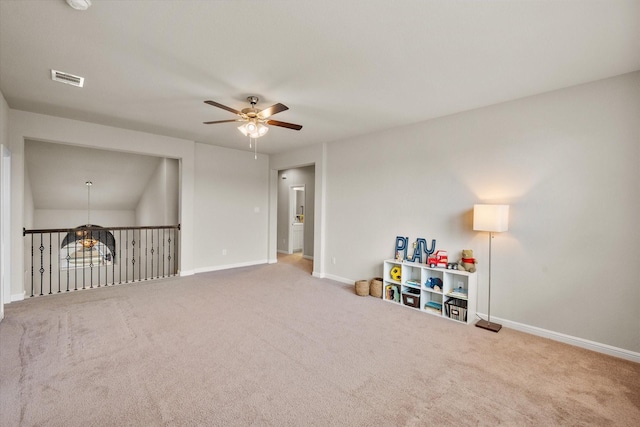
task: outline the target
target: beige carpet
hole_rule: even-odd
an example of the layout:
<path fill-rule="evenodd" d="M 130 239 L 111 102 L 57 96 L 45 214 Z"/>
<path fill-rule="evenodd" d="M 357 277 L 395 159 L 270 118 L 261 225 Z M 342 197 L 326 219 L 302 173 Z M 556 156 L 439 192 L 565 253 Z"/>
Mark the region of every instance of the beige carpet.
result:
<path fill-rule="evenodd" d="M 309 276 L 309 262 L 288 257 L 280 263 L 130 285 L 122 285 L 28 300 L 6 306 L 6 318 L 0 325 L 0 426 L 157 426 L 170 425 L 207 426 L 327 426 L 524 425 L 547 426 L 556 425 L 639 426 L 640 414 L 640 365 L 506 329 L 497 334 L 431 316 L 368 297 L 357 297 L 350 286 Z"/>

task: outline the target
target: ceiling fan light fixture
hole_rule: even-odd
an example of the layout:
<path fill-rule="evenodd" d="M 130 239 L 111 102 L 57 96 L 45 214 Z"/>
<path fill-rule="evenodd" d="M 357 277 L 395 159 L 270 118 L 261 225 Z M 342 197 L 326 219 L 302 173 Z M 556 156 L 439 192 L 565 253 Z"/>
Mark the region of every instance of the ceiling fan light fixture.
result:
<path fill-rule="evenodd" d="M 269 130 L 269 128 L 265 125 L 261 123 L 259 123 L 257 127 L 257 132 L 259 135 L 260 136 L 264 136 Z"/>
<path fill-rule="evenodd" d="M 288 107 L 280 103 L 275 104 L 265 109 L 259 110 L 254 107 L 260 100 L 255 96 L 249 96 L 246 100 L 250 102 L 251 107 L 240 110 L 235 109 L 211 100 L 205 100 L 204 103 L 230 112 L 238 117 L 234 120 L 220 120 L 203 122 L 203 124 L 214 124 L 232 122 L 241 122 L 242 124 L 236 128 L 245 136 L 249 136 L 249 147 L 255 146 L 255 157 L 257 160 L 257 139 L 267 134 L 269 127 L 268 125 L 280 127 L 299 131 L 303 126 L 290 123 L 269 119 L 272 115 L 288 110 Z"/>
<path fill-rule="evenodd" d="M 248 122 L 246 125 L 246 129 L 249 134 L 252 134 L 257 132 L 258 128 L 255 122 Z"/>
<path fill-rule="evenodd" d="M 73 8 L 73 9 L 82 11 L 86 10 L 90 7 L 92 3 L 91 0 L 66 0 L 67 4 Z"/>
<path fill-rule="evenodd" d="M 268 126 L 264 125 L 264 124 L 252 121 L 250 121 L 238 127 L 238 130 L 244 135 L 254 139 L 258 138 L 265 135 L 269 130 Z"/>

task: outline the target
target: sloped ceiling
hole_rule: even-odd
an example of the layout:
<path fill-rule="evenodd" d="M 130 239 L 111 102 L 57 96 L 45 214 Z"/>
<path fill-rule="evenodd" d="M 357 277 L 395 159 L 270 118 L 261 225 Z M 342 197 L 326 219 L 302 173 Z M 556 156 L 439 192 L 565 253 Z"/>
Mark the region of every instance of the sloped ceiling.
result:
<path fill-rule="evenodd" d="M 31 185 L 35 209 L 76 210 L 87 209 L 88 191 L 85 183 L 91 180 L 91 210 L 135 210 L 146 187 L 160 163 L 161 158 L 149 156 L 86 148 L 46 142 L 27 140 L 25 144 L 25 166 Z"/>

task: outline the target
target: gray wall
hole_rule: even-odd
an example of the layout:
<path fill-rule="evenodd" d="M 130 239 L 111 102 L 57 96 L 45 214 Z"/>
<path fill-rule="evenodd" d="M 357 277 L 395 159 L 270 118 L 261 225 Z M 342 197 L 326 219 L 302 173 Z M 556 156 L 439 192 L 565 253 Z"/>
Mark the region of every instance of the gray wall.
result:
<path fill-rule="evenodd" d="M 156 170 L 149 180 L 138 204 L 135 211 L 135 225 L 140 226 L 175 225 L 179 223 L 178 214 L 178 197 L 179 189 L 178 160 L 165 158 L 160 161 Z"/>
<path fill-rule="evenodd" d="M 268 156 L 259 154 L 257 160 L 252 153 L 197 143 L 195 147 L 196 157 L 195 169 L 196 173 L 195 188 L 196 198 L 194 208 L 195 214 L 194 218 L 197 225 L 194 243 L 196 272 L 213 270 L 267 262 L 268 234 Z"/>
<path fill-rule="evenodd" d="M 327 145 L 326 258 L 336 257 L 336 264 L 327 263 L 327 274 L 351 280 L 381 275 L 382 259 L 392 257 L 396 235 L 437 240 L 437 248 L 447 249 L 457 261 L 462 248 L 472 248 L 479 261 L 479 312 L 487 312 L 487 280 L 488 234 L 472 231 L 471 211 L 474 203 L 505 203 L 511 206 L 509 231 L 495 236 L 493 247 L 491 316 L 604 344 L 640 352 L 640 289 L 637 271 L 629 261 L 640 258 L 640 72 L 445 117 L 402 128 Z"/>
<path fill-rule="evenodd" d="M 34 216 L 33 227 L 27 227 L 36 229 L 59 228 L 74 228 L 87 223 L 87 210 L 34 209 Z M 131 210 L 99 210 L 91 209 L 91 223 L 106 227 L 136 226 L 135 211 Z"/>

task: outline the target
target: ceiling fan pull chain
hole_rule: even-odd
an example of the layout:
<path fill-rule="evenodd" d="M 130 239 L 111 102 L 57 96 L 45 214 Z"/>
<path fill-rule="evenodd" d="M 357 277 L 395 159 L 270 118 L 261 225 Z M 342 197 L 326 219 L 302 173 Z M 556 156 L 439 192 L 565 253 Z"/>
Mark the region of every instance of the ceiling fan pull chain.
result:
<path fill-rule="evenodd" d="M 254 142 L 254 150 L 255 148 L 254 155 L 254 159 L 257 160 L 257 139 L 255 139 Z"/>

